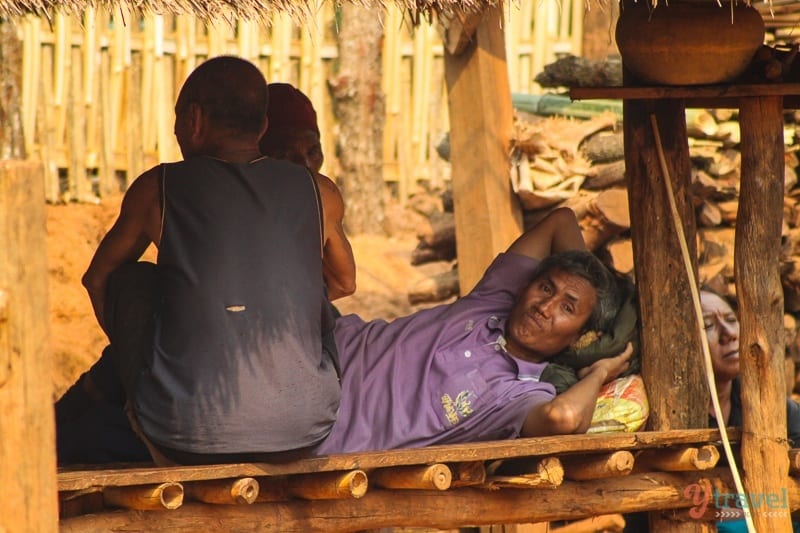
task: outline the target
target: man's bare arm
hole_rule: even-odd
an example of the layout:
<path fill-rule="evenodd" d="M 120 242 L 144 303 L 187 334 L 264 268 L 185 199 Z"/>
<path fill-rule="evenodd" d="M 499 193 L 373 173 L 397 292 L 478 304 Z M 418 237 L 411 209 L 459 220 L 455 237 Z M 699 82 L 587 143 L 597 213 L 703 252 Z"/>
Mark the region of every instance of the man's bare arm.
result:
<path fill-rule="evenodd" d="M 324 218 L 325 242 L 323 252 L 323 273 L 328 291 L 328 298 L 332 300 L 352 294 L 356 288 L 356 267 L 352 248 L 343 228 L 344 202 L 341 193 L 336 185 L 330 178 L 318 173 L 317 178 L 323 206 Z"/>
<path fill-rule="evenodd" d="M 600 389 L 604 384 L 618 377 L 629 365 L 629 359 L 634 350 L 629 342 L 624 352 L 616 357 L 601 359 L 579 372 L 580 380 L 566 391 L 549 402 L 538 405 L 529 412 L 522 429 L 521 436 L 528 437 L 581 433 L 585 433 L 590 425 Z"/>
<path fill-rule="evenodd" d="M 138 260 L 152 241 L 158 244 L 160 228 L 160 213 L 158 193 L 159 172 L 157 167 L 144 173 L 131 184 L 123 199 L 118 217 L 111 228 L 102 239 L 81 282 L 87 290 L 98 322 L 105 331 L 104 314 L 104 304 L 107 280 L 110 274 L 123 263 Z"/>
<path fill-rule="evenodd" d="M 507 251 L 541 260 L 550 255 L 561 252 L 572 250 L 586 250 L 580 227 L 574 213 L 571 209 L 563 207 L 554 210 L 537 224 L 522 235 L 509 247 Z"/>

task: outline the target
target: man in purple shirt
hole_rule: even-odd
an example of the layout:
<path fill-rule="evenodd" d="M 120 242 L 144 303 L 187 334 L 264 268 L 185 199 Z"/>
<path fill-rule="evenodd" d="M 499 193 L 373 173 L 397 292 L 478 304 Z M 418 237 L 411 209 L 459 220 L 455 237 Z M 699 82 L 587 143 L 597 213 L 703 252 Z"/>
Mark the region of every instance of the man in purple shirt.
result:
<path fill-rule="evenodd" d="M 335 334 L 341 360 L 343 395 L 334 429 L 315 451 L 320 454 L 417 447 L 442 444 L 585 432 L 589 426 L 600 387 L 627 369 L 631 347 L 616 357 L 600 360 L 580 372 L 578 383 L 557 397 L 553 386 L 539 380 L 548 359 L 569 346 L 587 331 L 603 332 L 609 328 L 621 302 L 614 277 L 585 247 L 574 213 L 566 208 L 557 209 L 515 241 L 506 252 L 497 257 L 475 288 L 467 295 L 453 303 L 418 312 L 388 323 L 380 319 L 367 322 L 352 314 L 338 319 Z"/>

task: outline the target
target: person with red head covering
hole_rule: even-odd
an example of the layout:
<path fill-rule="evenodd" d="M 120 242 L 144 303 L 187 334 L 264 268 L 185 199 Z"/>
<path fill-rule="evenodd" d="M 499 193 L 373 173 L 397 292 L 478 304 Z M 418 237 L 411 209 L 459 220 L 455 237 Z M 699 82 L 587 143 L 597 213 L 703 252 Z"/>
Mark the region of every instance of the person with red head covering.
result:
<path fill-rule="evenodd" d="M 261 153 L 271 158 L 287 160 L 305 167 L 316 177 L 321 196 L 324 218 L 324 234 L 323 271 L 330 301 L 352 294 L 356 288 L 355 262 L 352 249 L 343 228 L 344 204 L 340 190 L 332 180 L 319 172 L 324 163 L 316 112 L 310 100 L 304 93 L 288 83 L 269 83 L 268 128 L 260 142 Z"/>

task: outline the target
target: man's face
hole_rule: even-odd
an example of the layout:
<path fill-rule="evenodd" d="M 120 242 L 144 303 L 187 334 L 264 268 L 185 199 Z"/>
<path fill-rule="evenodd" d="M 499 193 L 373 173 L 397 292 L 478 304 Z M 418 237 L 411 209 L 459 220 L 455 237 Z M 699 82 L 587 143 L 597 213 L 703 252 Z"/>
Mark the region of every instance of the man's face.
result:
<path fill-rule="evenodd" d="M 281 145 L 271 150 L 267 155 L 277 159 L 287 160 L 308 168 L 311 172 L 316 173 L 321 169 L 323 161 L 323 155 L 319 135 L 316 131 L 310 130 L 300 130 L 302 131 L 287 132 L 282 140 Z"/>
<path fill-rule="evenodd" d="M 518 296 L 506 326 L 507 351 L 513 355 L 531 361 L 540 362 L 560 352 L 574 342 L 580 335 L 596 304 L 597 295 L 593 286 L 585 278 L 559 270 L 553 270 L 543 273 L 522 290 Z"/>

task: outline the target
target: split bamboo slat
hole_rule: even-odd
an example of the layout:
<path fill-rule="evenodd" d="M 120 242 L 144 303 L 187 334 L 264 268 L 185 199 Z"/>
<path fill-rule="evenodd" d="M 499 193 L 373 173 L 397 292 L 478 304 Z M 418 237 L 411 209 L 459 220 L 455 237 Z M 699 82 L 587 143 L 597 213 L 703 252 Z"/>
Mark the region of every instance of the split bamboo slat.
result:
<path fill-rule="evenodd" d="M 335 8 L 326 2 L 314 12 L 311 22 L 301 29 L 286 15 L 276 15 L 268 28 L 242 20 L 206 25 L 187 15 L 139 15 L 110 13 L 90 7 L 80 19 L 59 11 L 50 22 L 30 15 L 20 21 L 23 44 L 22 101 L 23 132 L 30 156 L 44 162 L 47 202 L 93 201 L 126 188 L 137 175 L 158 162 L 180 159 L 180 152 L 172 134 L 173 108 L 178 88 L 195 66 L 211 55 L 238 54 L 260 65 L 268 80 L 291 82 L 309 95 L 317 110 L 323 150 L 327 157 L 322 171 L 336 179 L 336 122 L 326 81 L 333 76 L 337 57 Z M 414 193 L 418 181 L 441 187 L 450 175 L 450 166 L 436 154 L 436 143 L 450 130 L 444 75 L 443 47 L 436 23 L 424 23 L 413 29 L 400 8 L 389 4 L 384 13 L 385 29 L 382 88 L 386 98 L 384 141 L 384 181 L 396 184 L 395 191 L 401 202 Z M 581 1 L 546 0 L 504 10 L 509 30 L 506 46 L 513 92 L 540 92 L 531 78 L 560 52 L 578 52 L 582 14 Z"/>
<path fill-rule="evenodd" d="M 483 487 L 492 489 L 501 487 L 516 488 L 554 488 L 559 486 L 563 482 L 564 476 L 564 470 L 560 460 L 555 457 L 547 457 L 536 462 L 533 469 L 514 475 L 489 475 Z"/>

